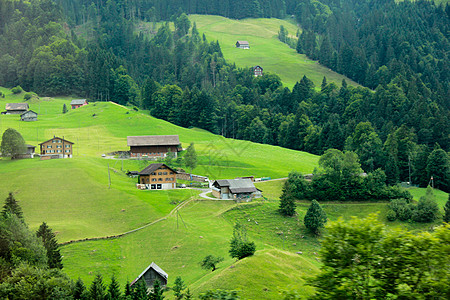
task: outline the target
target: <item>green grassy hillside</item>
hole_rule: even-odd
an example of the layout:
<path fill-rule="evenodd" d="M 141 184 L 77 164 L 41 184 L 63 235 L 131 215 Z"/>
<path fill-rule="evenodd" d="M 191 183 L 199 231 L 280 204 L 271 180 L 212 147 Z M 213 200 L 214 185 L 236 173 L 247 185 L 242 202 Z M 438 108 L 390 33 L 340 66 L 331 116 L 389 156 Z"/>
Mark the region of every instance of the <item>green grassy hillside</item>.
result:
<path fill-rule="evenodd" d="M 235 20 L 225 18 L 220 16 L 198 15 L 190 15 L 189 17 L 192 22 L 196 22 L 199 32 L 205 34 L 207 39 L 211 41 L 218 40 L 225 58 L 228 62 L 235 63 L 239 67 L 249 67 L 259 65 L 263 67 L 264 71 L 278 74 L 282 80 L 284 85 L 291 88 L 305 75 L 315 83 L 316 87 L 320 87 L 323 77 L 326 76 L 328 82 L 334 82 L 339 86 L 344 78 L 349 84 L 358 85 L 344 76 L 334 72 L 328 68 L 323 66 L 290 48 L 285 44 L 278 40 L 277 35 L 281 24 L 288 30 L 290 35 L 295 35 L 297 31 L 298 27 L 288 21 L 270 18 Z M 235 46 L 237 40 L 245 40 L 249 42 L 250 46 L 250 50 L 237 49 Z"/>

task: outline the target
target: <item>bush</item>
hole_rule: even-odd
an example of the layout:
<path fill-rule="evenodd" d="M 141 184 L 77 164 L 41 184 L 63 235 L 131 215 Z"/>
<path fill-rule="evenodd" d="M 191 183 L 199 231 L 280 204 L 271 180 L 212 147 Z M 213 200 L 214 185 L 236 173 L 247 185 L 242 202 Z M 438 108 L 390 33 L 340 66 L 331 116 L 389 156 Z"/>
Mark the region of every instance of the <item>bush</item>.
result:
<path fill-rule="evenodd" d="M 246 229 L 242 224 L 236 223 L 234 227 L 232 240 L 230 242 L 230 247 L 229 252 L 231 257 L 234 258 L 241 259 L 254 254 L 256 250 L 256 246 L 254 242 L 247 241 L 247 234 Z"/>
<path fill-rule="evenodd" d="M 402 221 L 406 221 L 412 218 L 412 213 L 411 206 L 406 199 L 393 199 L 389 205 L 389 208 L 396 213 L 397 218 Z"/>
<path fill-rule="evenodd" d="M 25 93 L 24 98 L 24 100 L 29 100 L 35 95 L 32 93 Z"/>
<path fill-rule="evenodd" d="M 0 90 L 0 96 L 1 98 L 5 98 L 5 96 Z"/>
<path fill-rule="evenodd" d="M 430 198 L 426 196 L 422 197 L 421 197 L 412 217 L 413 221 L 418 222 L 432 222 L 437 218 L 439 210 L 438 206 L 434 198 Z"/>
<path fill-rule="evenodd" d="M 17 87 L 12 88 L 12 90 L 11 90 L 13 94 L 19 94 L 24 90 L 19 86 L 15 86 Z"/>
<path fill-rule="evenodd" d="M 392 221 L 391 222 L 396 220 L 397 219 L 397 215 L 395 211 L 391 209 L 390 209 L 387 214 L 387 216 L 386 216 L 388 221 Z"/>

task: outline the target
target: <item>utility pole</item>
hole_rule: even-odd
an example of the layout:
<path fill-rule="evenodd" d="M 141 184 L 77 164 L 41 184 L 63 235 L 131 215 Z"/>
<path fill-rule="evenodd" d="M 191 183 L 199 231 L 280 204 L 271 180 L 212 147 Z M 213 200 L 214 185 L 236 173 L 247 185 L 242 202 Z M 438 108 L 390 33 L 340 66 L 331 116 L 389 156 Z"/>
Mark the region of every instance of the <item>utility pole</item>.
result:
<path fill-rule="evenodd" d="M 108 170 L 109 184 L 108 189 L 110 189 L 111 184 L 111 180 L 110 173 L 109 162 L 108 165 Z"/>

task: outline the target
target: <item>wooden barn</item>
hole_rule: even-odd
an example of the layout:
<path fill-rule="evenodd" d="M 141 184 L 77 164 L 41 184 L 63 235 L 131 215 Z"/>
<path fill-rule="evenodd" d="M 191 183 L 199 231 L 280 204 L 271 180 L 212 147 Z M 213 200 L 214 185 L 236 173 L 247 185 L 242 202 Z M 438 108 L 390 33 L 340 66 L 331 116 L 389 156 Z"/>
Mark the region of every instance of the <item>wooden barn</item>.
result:
<path fill-rule="evenodd" d="M 29 106 L 28 103 L 7 103 L 5 107 L 6 112 L 2 112 L 2 114 L 22 114 L 28 111 L 29 110 Z"/>
<path fill-rule="evenodd" d="M 161 157 L 166 157 L 169 152 L 173 152 L 176 158 L 178 152 L 181 151 L 181 145 L 178 135 L 154 135 L 152 136 L 127 136 L 127 143 L 130 148 L 130 156 L 139 158 L 140 157 L 154 158 Z"/>
<path fill-rule="evenodd" d="M 157 265 L 153 262 L 129 285 L 132 286 L 138 282 L 140 280 L 144 280 L 147 288 L 148 289 L 153 287 L 155 280 L 157 280 L 160 282 L 161 286 L 166 286 L 167 284 L 168 274 L 164 271 Z"/>
<path fill-rule="evenodd" d="M 31 110 L 30 110 L 26 112 L 21 114 L 21 121 L 37 121 L 37 116 L 39 115 L 35 112 Z"/>
<path fill-rule="evenodd" d="M 236 48 L 244 49 L 248 49 L 250 48 L 249 43 L 248 41 L 237 41 L 236 44 Z"/>
<path fill-rule="evenodd" d="M 177 171 L 162 163 L 155 163 L 151 164 L 138 173 L 139 177 L 138 184 L 145 185 L 145 189 L 160 190 L 172 189 L 176 188 Z"/>
<path fill-rule="evenodd" d="M 87 105 L 88 103 L 86 99 L 74 99 L 76 100 L 72 100 L 70 104 L 72 109 L 74 109 Z"/>
<path fill-rule="evenodd" d="M 225 200 L 244 200 L 249 201 L 254 198 L 261 198 L 261 191 L 254 186 L 253 181 L 249 178 L 244 179 L 239 179 L 217 180 L 212 184 L 212 194 L 217 198 Z"/>
<path fill-rule="evenodd" d="M 263 68 L 261 66 L 257 65 L 258 66 L 253 67 L 254 76 L 256 77 L 264 75 L 263 74 Z"/>
<path fill-rule="evenodd" d="M 71 158 L 73 153 L 73 145 L 74 143 L 59 137 L 53 136 L 55 137 L 39 144 L 40 146 L 40 151 L 41 155 L 58 155 L 63 158 Z"/>

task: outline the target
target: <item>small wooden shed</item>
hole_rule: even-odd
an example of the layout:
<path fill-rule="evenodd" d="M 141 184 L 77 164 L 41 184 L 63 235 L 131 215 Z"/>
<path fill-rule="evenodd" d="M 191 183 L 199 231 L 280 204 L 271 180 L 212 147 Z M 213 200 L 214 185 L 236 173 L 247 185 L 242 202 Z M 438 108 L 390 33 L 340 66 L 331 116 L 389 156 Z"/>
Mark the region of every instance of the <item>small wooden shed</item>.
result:
<path fill-rule="evenodd" d="M 37 116 L 39 115 L 35 112 L 31 110 L 30 110 L 26 112 L 21 114 L 21 121 L 37 121 Z"/>
<path fill-rule="evenodd" d="M 248 49 L 250 48 L 249 43 L 248 41 L 237 41 L 236 44 L 236 48 L 244 49 Z"/>
<path fill-rule="evenodd" d="M 157 265 L 153 262 L 129 285 L 132 286 L 140 280 L 144 280 L 147 288 L 152 288 L 154 284 L 155 280 L 157 280 L 160 282 L 161 286 L 166 286 L 167 284 L 168 274 L 164 271 Z"/>

